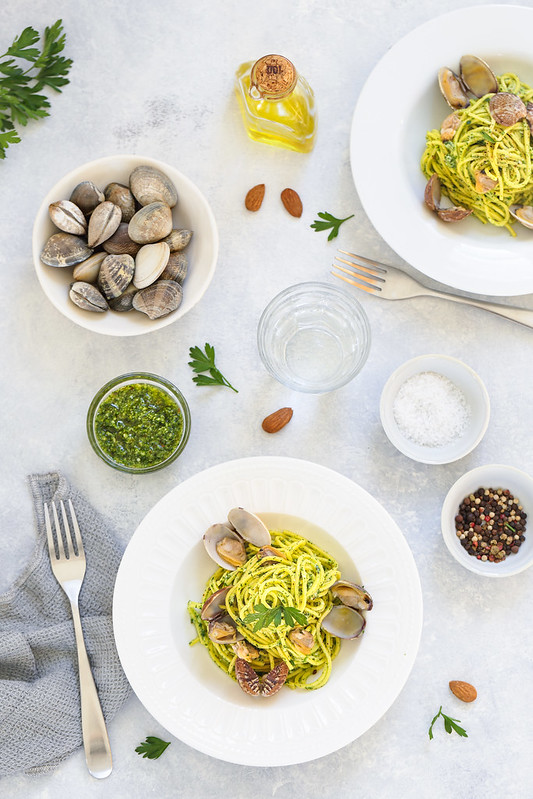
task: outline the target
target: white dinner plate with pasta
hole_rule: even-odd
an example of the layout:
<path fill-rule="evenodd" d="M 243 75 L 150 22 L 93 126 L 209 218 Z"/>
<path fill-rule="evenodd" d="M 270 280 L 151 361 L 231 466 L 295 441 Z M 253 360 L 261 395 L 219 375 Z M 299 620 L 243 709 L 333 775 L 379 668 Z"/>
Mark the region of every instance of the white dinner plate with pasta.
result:
<path fill-rule="evenodd" d="M 472 54 L 486 61 L 495 74 L 515 73 L 523 83 L 533 87 L 533 55 L 530 32 L 533 28 L 533 8 L 499 5 L 479 5 L 457 10 L 431 20 L 412 31 L 388 50 L 369 76 L 358 99 L 352 121 L 350 150 L 353 178 L 364 209 L 375 228 L 396 253 L 418 270 L 431 278 L 455 288 L 473 293 L 504 296 L 521 295 L 533 292 L 533 231 L 516 222 L 512 226 L 514 237 L 507 228 L 483 223 L 472 214 L 460 221 L 445 222 L 424 204 L 424 192 L 427 180 L 420 166 L 428 131 L 441 128 L 443 121 L 452 111 L 440 91 L 437 77 L 440 68 L 447 67 L 458 74 L 461 56 Z M 505 189 L 508 180 L 516 180 L 517 185 L 528 186 L 529 205 L 533 205 L 533 167 L 529 162 L 531 150 L 524 159 L 524 174 L 504 179 L 499 186 L 479 185 L 477 191 L 487 199 Z M 491 159 L 505 129 L 498 125 L 494 136 L 484 132 L 485 144 Z M 449 161 L 454 169 L 457 154 L 452 142 Z M 474 180 L 475 167 L 467 180 Z M 526 130 L 524 119 L 518 124 Z"/>
<path fill-rule="evenodd" d="M 255 457 L 231 461 L 209 468 L 175 487 L 155 505 L 137 528 L 123 556 L 116 581 L 113 611 L 114 629 L 119 656 L 130 683 L 143 705 L 169 732 L 201 752 L 229 762 L 252 766 L 278 766 L 300 763 L 324 756 L 354 741 L 380 719 L 396 699 L 408 677 L 418 651 L 422 622 L 422 596 L 416 565 L 402 533 L 383 507 L 366 491 L 339 473 L 307 461 L 281 457 Z M 259 516 L 270 530 L 289 530 L 306 538 L 336 559 L 342 578 L 363 585 L 372 596 L 374 606 L 366 614 L 365 632 L 355 640 L 343 640 L 326 685 L 316 690 L 284 687 L 268 698 L 251 695 L 214 663 L 202 643 L 189 644 L 196 636 L 187 608 L 189 601 L 200 601 L 208 580 L 217 567 L 207 553 L 201 537 L 212 524 L 225 521 L 229 510 L 240 506 Z"/>

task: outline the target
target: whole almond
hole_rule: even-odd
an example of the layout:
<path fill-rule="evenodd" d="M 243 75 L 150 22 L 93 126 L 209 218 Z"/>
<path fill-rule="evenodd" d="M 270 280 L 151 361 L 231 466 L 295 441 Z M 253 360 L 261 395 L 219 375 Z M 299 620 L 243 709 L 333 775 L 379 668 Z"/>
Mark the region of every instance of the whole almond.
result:
<path fill-rule="evenodd" d="M 457 698 L 464 702 L 473 702 L 477 697 L 477 692 L 474 686 L 466 682 L 460 681 L 450 681 L 449 684 L 450 689 Z"/>
<path fill-rule="evenodd" d="M 262 425 L 263 430 L 268 433 L 275 433 L 282 429 L 291 419 L 293 415 L 293 411 L 292 408 L 286 407 L 278 410 L 269 415 L 263 420 Z"/>
<path fill-rule="evenodd" d="M 253 212 L 257 211 L 261 207 L 262 203 L 265 193 L 265 184 L 258 184 L 250 189 L 247 194 L 245 198 L 245 205 L 246 209 Z"/>
<path fill-rule="evenodd" d="M 303 209 L 302 202 L 297 192 L 290 188 L 286 188 L 281 193 L 281 199 L 284 206 L 289 213 L 290 214 L 295 217 L 301 217 Z"/>

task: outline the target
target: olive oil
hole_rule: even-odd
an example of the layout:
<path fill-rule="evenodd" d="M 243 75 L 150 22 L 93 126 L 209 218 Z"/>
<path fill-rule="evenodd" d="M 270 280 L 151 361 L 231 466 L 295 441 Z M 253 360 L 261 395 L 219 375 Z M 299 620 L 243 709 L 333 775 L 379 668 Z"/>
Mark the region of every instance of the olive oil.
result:
<path fill-rule="evenodd" d="M 313 149 L 316 132 L 316 118 L 314 94 L 306 80 L 296 72 L 294 66 L 288 59 L 278 55 L 267 55 L 255 62 L 248 62 L 241 64 L 236 73 L 236 89 L 247 133 L 253 140 L 291 149 L 300 152 L 308 152 Z"/>

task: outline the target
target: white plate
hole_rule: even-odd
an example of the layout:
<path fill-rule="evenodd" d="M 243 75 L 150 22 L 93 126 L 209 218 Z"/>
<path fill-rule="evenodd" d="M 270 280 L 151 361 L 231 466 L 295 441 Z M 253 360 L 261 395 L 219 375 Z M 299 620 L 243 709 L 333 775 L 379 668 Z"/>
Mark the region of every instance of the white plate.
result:
<path fill-rule="evenodd" d="M 199 751 L 227 761 L 250 766 L 281 766 L 308 761 L 332 752 L 356 739 L 374 724 L 392 704 L 407 680 L 418 649 L 422 620 L 422 597 L 417 569 L 405 539 L 389 515 L 366 491 L 336 472 L 306 461 L 279 457 L 260 457 L 235 460 L 215 466 L 181 483 L 160 500 L 140 524 L 126 550 L 117 576 L 113 613 L 117 647 L 126 675 L 144 707 L 170 732 Z M 185 607 L 189 599 L 199 600 L 213 567 L 200 540 L 208 525 L 225 519 L 229 509 L 239 504 L 260 514 L 271 527 L 285 526 L 313 540 L 337 558 L 345 579 L 361 579 L 375 599 L 362 640 L 344 642 L 328 684 L 315 692 L 282 690 L 268 701 L 245 695 L 235 682 L 217 668 L 201 645 L 187 646 L 194 635 Z"/>
<path fill-rule="evenodd" d="M 429 21 L 408 34 L 387 52 L 371 73 L 360 95 L 353 117 L 350 148 L 353 177 L 363 206 L 376 230 L 399 255 L 419 271 L 436 280 L 462 290 L 492 295 L 515 295 L 533 292 L 533 233 L 516 224 L 517 237 L 513 238 L 505 229 L 497 228 L 470 217 L 459 223 L 444 223 L 423 204 L 425 181 L 420 165 L 427 130 L 439 126 L 450 110 L 438 89 L 437 72 L 442 65 L 457 70 L 460 57 L 467 52 L 484 58 L 497 74 L 513 70 L 527 83 L 533 86 L 533 54 L 531 44 L 533 25 L 533 8 L 498 5 L 480 5 L 458 10 Z"/>

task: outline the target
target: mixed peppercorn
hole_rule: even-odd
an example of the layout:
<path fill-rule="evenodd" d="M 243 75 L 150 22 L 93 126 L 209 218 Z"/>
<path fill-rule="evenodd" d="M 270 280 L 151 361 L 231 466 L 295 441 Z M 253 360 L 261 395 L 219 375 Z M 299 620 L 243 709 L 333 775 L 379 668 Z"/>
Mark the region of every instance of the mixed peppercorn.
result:
<path fill-rule="evenodd" d="M 483 561 L 501 562 L 510 554 L 516 554 L 525 538 L 526 521 L 527 515 L 518 500 L 506 489 L 480 488 L 462 499 L 455 521 L 456 534 L 465 550 L 471 555 Z"/>

